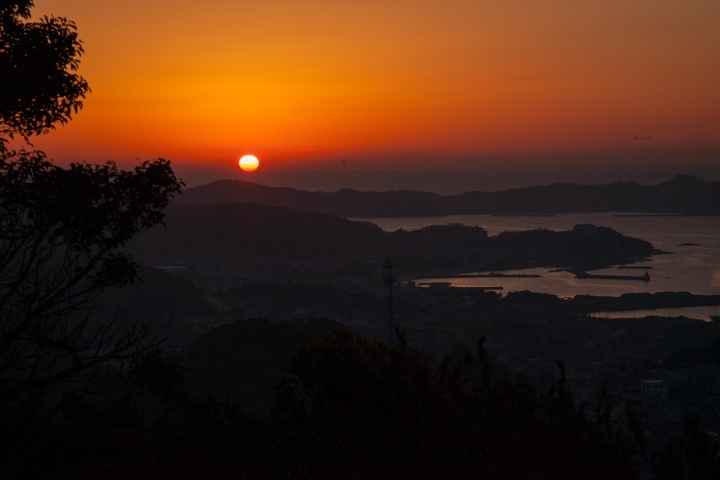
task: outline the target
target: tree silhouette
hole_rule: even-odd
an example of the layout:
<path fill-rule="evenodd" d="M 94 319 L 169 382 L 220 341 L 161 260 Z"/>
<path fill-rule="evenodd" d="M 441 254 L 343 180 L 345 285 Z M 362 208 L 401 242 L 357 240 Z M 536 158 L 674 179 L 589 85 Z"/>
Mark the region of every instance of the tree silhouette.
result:
<path fill-rule="evenodd" d="M 137 265 L 120 250 L 135 234 L 163 221 L 163 211 L 172 195 L 179 192 L 181 186 L 167 160 L 144 162 L 131 172 L 120 171 L 112 161 L 102 165 L 74 164 L 66 169 L 53 165 L 40 151 L 10 151 L 4 147 L 9 137 L 45 134 L 58 123 L 66 123 L 80 107 L 89 89 L 86 81 L 76 73 L 82 49 L 74 23 L 62 17 L 44 17 L 35 22 L 28 21 L 33 0 L 13 0 L 0 3 L 0 389 L 11 396 L 51 386 L 114 360 L 120 360 L 149 347 L 146 328 L 124 327 L 117 317 L 105 322 L 91 321 L 90 312 L 93 302 L 105 288 L 122 286 L 135 279 Z"/>
<path fill-rule="evenodd" d="M 136 278 L 136 264 L 119 249 L 136 234 L 162 221 L 164 208 L 173 194 L 179 191 L 180 185 L 166 160 L 143 163 L 132 172 L 120 171 L 112 162 L 101 166 L 74 164 L 65 170 L 47 161 L 41 153 L 22 152 L 10 158 L 0 158 L 0 386 L 11 392 L 20 393 L 54 384 L 91 367 L 127 357 L 148 346 L 142 343 L 148 332 L 142 328 L 132 327 L 125 329 L 116 317 L 108 322 L 91 322 L 88 309 L 105 288 L 125 285 Z"/>
<path fill-rule="evenodd" d="M 34 22 L 27 21 L 34 2 L 30 0 L 4 0 L 0 6 L 0 135 L 9 136 L 18 134 L 25 138 L 47 132 L 58 123 L 64 124 L 82 107 L 84 98 L 90 89 L 86 81 L 76 73 L 83 50 L 78 38 L 75 24 L 62 17 L 44 17 Z"/>

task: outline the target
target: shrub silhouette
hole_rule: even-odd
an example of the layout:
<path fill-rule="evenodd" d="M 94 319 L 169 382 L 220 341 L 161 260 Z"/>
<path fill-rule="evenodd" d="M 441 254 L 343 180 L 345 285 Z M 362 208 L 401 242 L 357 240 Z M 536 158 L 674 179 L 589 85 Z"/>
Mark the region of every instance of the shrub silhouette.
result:
<path fill-rule="evenodd" d="M 491 383 L 487 355 L 480 340 L 477 356 L 449 357 L 436 369 L 402 343 L 391 349 L 381 342 L 365 339 L 340 326 L 331 338 L 300 346 L 289 377 L 278 387 L 274 414 L 286 419 L 294 430 L 293 438 L 302 439 L 302 448 L 295 447 L 302 470 L 313 472 L 309 478 L 584 478 L 636 478 L 631 460 L 636 449 L 631 437 L 614 432 L 608 416 L 599 416 L 600 423 L 589 422 L 573 402 L 563 380 L 544 396 L 533 386 L 506 379 Z"/>

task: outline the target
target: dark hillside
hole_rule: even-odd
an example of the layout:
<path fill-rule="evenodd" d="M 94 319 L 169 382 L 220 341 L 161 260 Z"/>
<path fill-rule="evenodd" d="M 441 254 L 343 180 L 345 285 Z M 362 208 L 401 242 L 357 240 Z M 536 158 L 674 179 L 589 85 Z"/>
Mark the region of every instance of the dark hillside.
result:
<path fill-rule="evenodd" d="M 504 232 L 496 236 L 488 237 L 476 227 L 455 226 L 429 227 L 411 232 L 397 231 L 390 234 L 398 268 L 408 272 L 454 271 L 459 272 L 505 270 L 539 267 L 551 267 L 581 270 L 589 270 L 627 262 L 660 253 L 649 242 L 625 236 L 609 228 L 599 226 L 592 235 L 574 231 L 533 230 L 516 232 Z M 444 243 L 445 238 L 452 239 Z"/>
<path fill-rule="evenodd" d="M 274 385 L 279 381 L 289 368 L 298 343 L 309 342 L 313 339 L 327 335 L 339 324 L 331 320 L 323 319 L 274 323 L 264 319 L 251 319 L 222 326 L 209 331 L 193 342 L 188 348 L 182 362 L 190 368 L 187 377 L 188 388 L 196 395 L 203 396 L 212 394 L 219 397 L 229 395 L 233 401 L 237 401 L 247 408 L 257 408 L 264 404 L 266 407 Z"/>
<path fill-rule="evenodd" d="M 172 208 L 167 210 L 166 227 L 156 227 L 138 236 L 133 245 L 133 251 L 142 256 L 197 257 L 223 258 L 227 259 L 265 257 L 303 258 L 327 257 L 363 254 L 374 255 L 387 249 L 387 234 L 374 224 L 352 221 L 333 215 L 299 211 L 288 208 L 272 207 L 256 204 L 224 204 L 208 206 Z"/>
<path fill-rule="evenodd" d="M 181 346 L 189 343 L 203 331 L 219 323 L 223 315 L 208 299 L 205 293 L 188 279 L 148 266 L 142 266 L 139 271 L 139 279 L 133 284 L 116 289 L 108 289 L 97 300 L 98 308 L 95 312 L 105 318 L 110 318 L 119 313 L 124 321 L 136 325 L 150 325 L 152 330 L 168 340 L 163 346 Z"/>
<path fill-rule="evenodd" d="M 522 188 L 498 192 L 468 192 L 461 195 L 444 195 L 415 191 L 364 192 L 348 189 L 331 192 L 309 192 L 283 187 L 269 187 L 244 181 L 223 180 L 185 190 L 176 200 L 179 204 L 202 205 L 225 203 L 257 202 L 265 205 L 290 207 L 351 217 L 385 217 L 440 216 L 462 214 L 503 214 L 597 212 L 601 211 L 698 214 L 720 213 L 720 182 L 709 182 L 687 175 L 680 175 L 657 186 L 647 186 L 632 182 L 618 182 L 600 185 L 583 185 L 572 183 Z"/>
<path fill-rule="evenodd" d="M 137 236 L 130 248 L 133 253 L 147 262 L 178 261 L 191 265 L 201 262 L 224 268 L 235 262 L 275 262 L 281 281 L 293 280 L 286 274 L 296 261 L 315 262 L 321 259 L 332 260 L 328 267 L 315 267 L 321 275 L 325 268 L 349 268 L 350 263 L 336 261 L 340 258 L 367 261 L 382 261 L 390 248 L 400 270 L 406 272 L 497 270 L 543 266 L 587 269 L 628 262 L 658 253 L 649 242 L 624 236 L 611 229 L 599 227 L 594 233 L 541 230 L 505 233 L 491 238 L 483 228 L 458 225 L 432 226 L 410 232 L 401 230 L 388 234 L 372 223 L 352 221 L 335 215 L 253 204 L 223 204 L 193 207 L 187 206 L 169 209 L 166 221 L 167 228 L 158 227 Z"/>
<path fill-rule="evenodd" d="M 389 234 L 391 239 L 391 244 L 394 251 L 407 253 L 412 252 L 437 252 L 463 250 L 473 250 L 487 246 L 488 240 L 487 231 L 480 227 L 472 227 L 459 224 L 429 226 L 418 230 L 408 231 L 401 229 Z"/>
<path fill-rule="evenodd" d="M 193 315 L 201 317 L 219 317 L 219 312 L 208 300 L 204 293 L 190 281 L 180 275 L 174 275 L 158 269 L 143 265 L 138 272 L 139 278 L 134 284 L 117 289 L 106 290 L 99 299 L 97 303 L 113 308 L 121 308 L 128 316 L 149 315 L 166 315 L 172 313 L 176 315 Z"/>

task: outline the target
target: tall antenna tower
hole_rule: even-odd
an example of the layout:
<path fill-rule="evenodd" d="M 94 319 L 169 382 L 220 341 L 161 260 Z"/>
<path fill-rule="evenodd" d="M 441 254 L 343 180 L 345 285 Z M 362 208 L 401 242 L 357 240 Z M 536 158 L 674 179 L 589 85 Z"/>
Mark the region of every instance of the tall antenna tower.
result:
<path fill-rule="evenodd" d="M 384 289 L 385 295 L 385 312 L 388 337 L 387 341 L 388 345 L 393 345 L 394 329 L 394 317 L 393 292 L 394 284 L 396 279 L 395 274 L 395 267 L 392 260 L 392 257 L 388 254 L 382 270 L 383 274 Z"/>

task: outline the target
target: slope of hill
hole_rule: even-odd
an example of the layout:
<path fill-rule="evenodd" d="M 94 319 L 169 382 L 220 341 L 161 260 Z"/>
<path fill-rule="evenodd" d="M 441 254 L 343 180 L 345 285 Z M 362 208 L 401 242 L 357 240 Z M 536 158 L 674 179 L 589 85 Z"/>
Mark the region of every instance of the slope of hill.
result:
<path fill-rule="evenodd" d="M 720 213 L 720 182 L 708 182 L 689 175 L 680 175 L 657 186 L 646 186 L 633 182 L 618 182 L 601 185 L 557 184 L 508 190 L 499 192 L 468 192 L 461 195 L 444 195 L 415 191 L 364 192 L 348 189 L 331 192 L 310 192 L 282 187 L 270 187 L 243 181 L 222 180 L 185 190 L 176 200 L 177 204 L 200 205 L 252 202 L 273 206 L 283 206 L 350 217 L 385 217 L 438 216 L 462 214 L 558 213 L 609 211 L 663 213 Z"/>
<path fill-rule="evenodd" d="M 222 314 L 208 299 L 203 291 L 186 278 L 145 265 L 141 267 L 138 273 L 139 277 L 134 284 L 115 289 L 107 289 L 97 300 L 96 313 L 102 318 L 111 318 L 119 313 L 124 321 L 132 325 L 148 325 L 152 333 L 168 340 L 164 346 L 174 346 L 187 344 L 199 335 L 222 319 Z"/>
<path fill-rule="evenodd" d="M 302 321 L 273 323 L 265 319 L 253 319 L 220 326 L 197 338 L 187 349 L 186 356 L 177 359 L 189 367 L 187 374 L 187 386 L 193 394 L 199 396 L 215 395 L 220 397 L 227 395 L 234 401 L 241 403 L 246 408 L 258 409 L 262 405 L 267 405 L 273 387 L 286 373 L 291 364 L 298 343 L 310 341 L 314 338 L 328 335 L 338 323 L 327 319 L 311 319 L 306 322 Z"/>
<path fill-rule="evenodd" d="M 387 250 L 387 234 L 376 225 L 364 222 L 354 222 L 338 216 L 256 204 L 223 204 L 193 207 L 187 206 L 167 209 L 166 228 L 158 226 L 137 236 L 132 245 L 133 252 L 141 256 L 190 257 L 202 256 L 211 259 L 236 259 L 266 257 L 294 259 L 356 255 L 371 255 Z"/>
<path fill-rule="evenodd" d="M 481 269 L 483 265 L 490 269 L 522 268 L 535 266 L 582 267 L 600 266 L 626 262 L 658 253 L 649 242 L 624 236 L 608 228 L 598 228 L 594 234 L 571 231 L 559 232 L 544 230 L 505 233 L 490 238 L 483 228 L 459 225 L 433 226 L 413 231 L 385 232 L 374 224 L 349 220 L 335 215 L 253 204 L 223 204 L 191 207 L 185 206 L 167 209 L 166 228 L 159 226 L 137 236 L 131 247 L 132 252 L 145 261 L 153 258 L 178 259 L 190 265 L 199 261 L 226 267 L 232 262 L 263 259 L 287 265 L 288 261 L 349 258 L 381 260 L 387 253 L 389 246 L 404 272 L 435 271 L 454 269 L 465 271 Z M 347 263 L 334 261 L 337 267 Z"/>
<path fill-rule="evenodd" d="M 120 308 L 128 315 L 134 316 L 145 315 L 156 315 L 160 316 L 172 313 L 179 316 L 190 315 L 200 317 L 219 317 L 220 313 L 207 299 L 204 293 L 196 286 L 184 277 L 176 275 L 148 266 L 142 266 L 138 272 L 138 279 L 135 283 L 116 289 L 108 289 L 100 297 L 97 303 L 112 308 Z"/>

